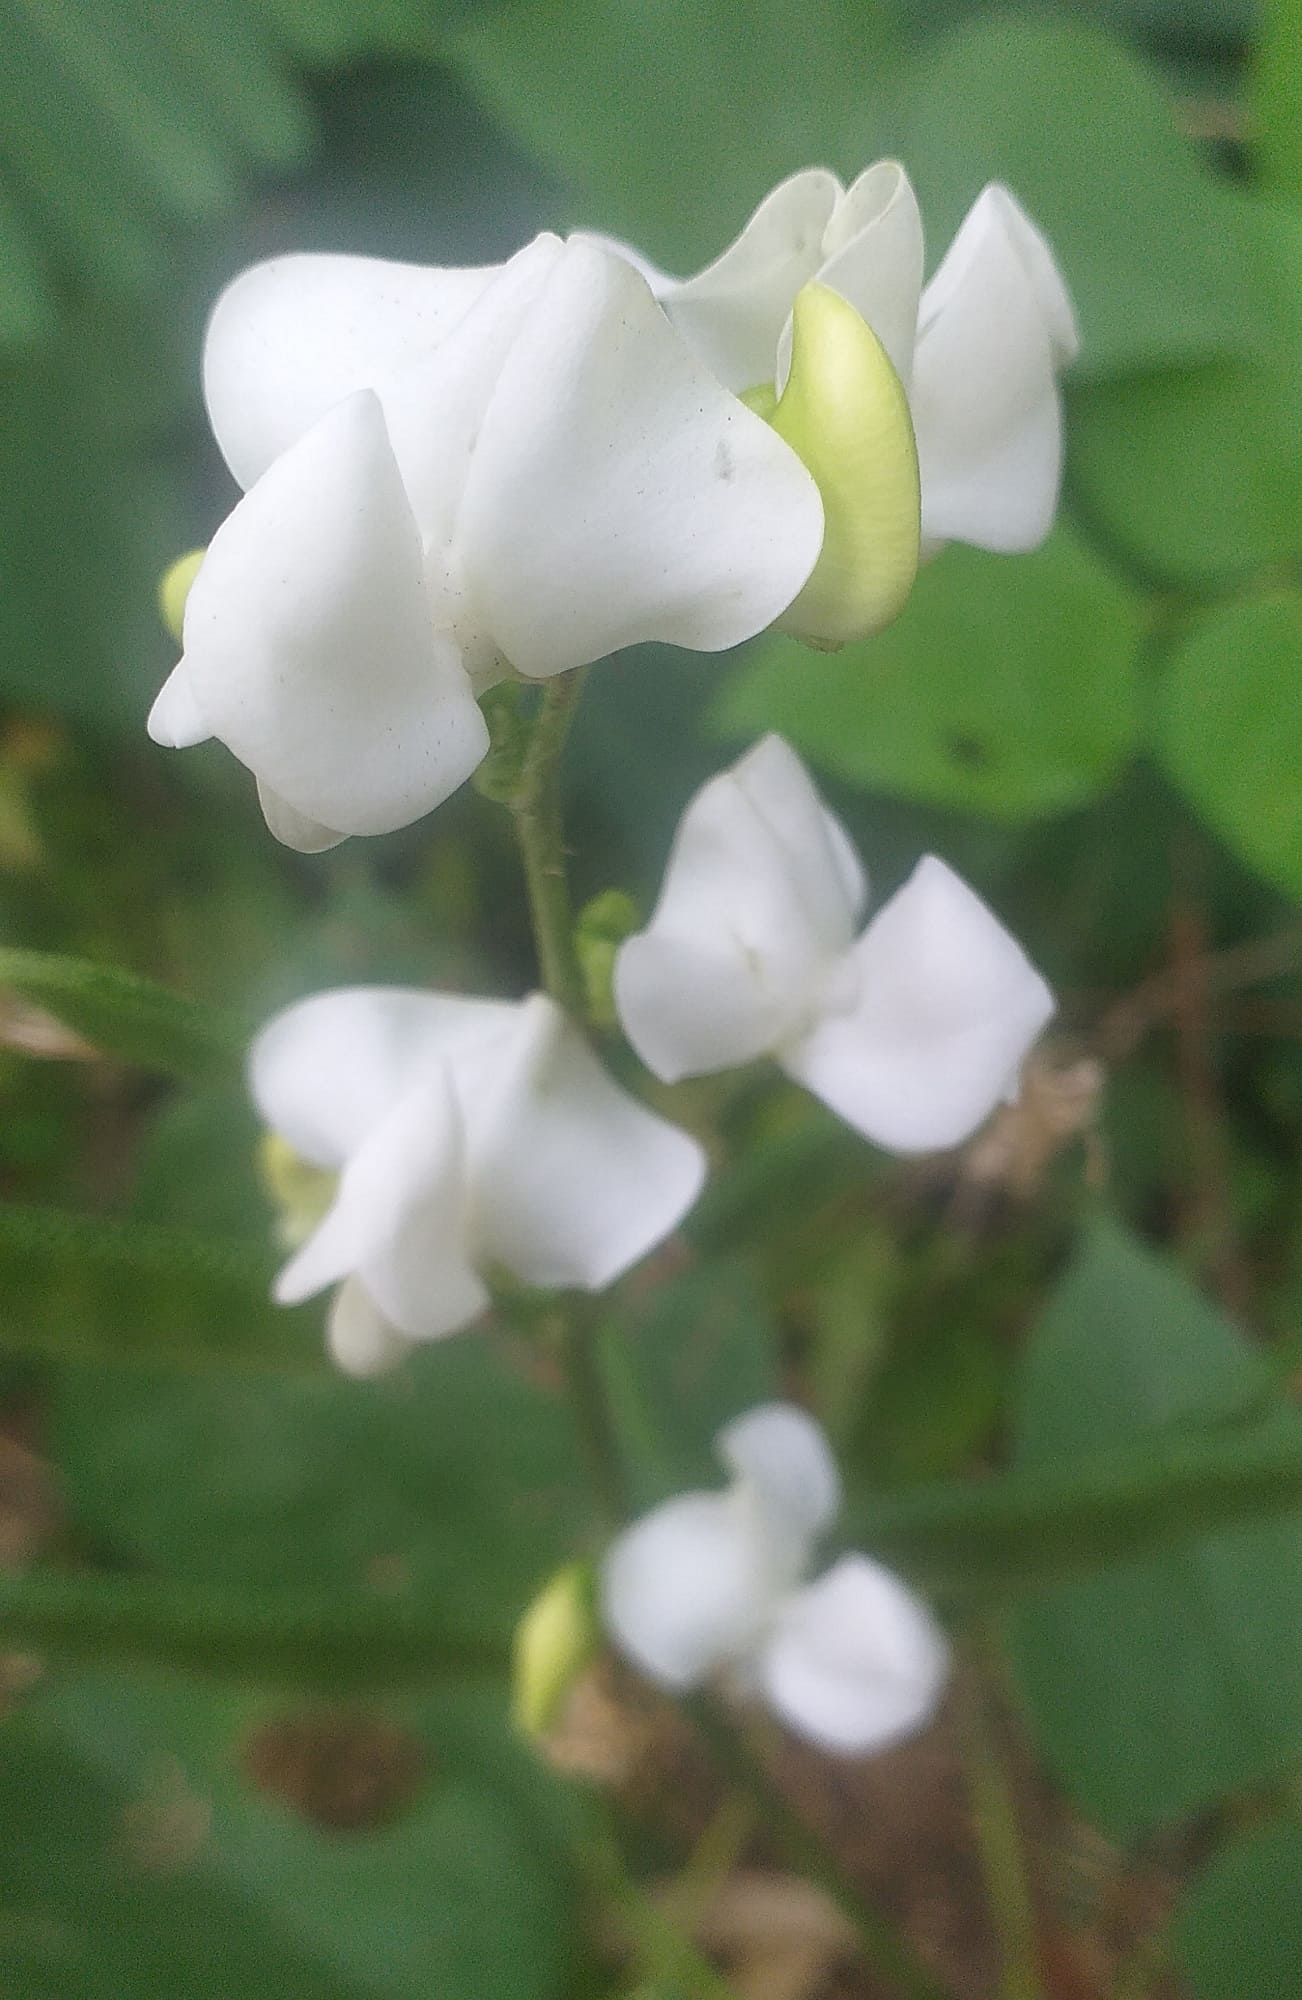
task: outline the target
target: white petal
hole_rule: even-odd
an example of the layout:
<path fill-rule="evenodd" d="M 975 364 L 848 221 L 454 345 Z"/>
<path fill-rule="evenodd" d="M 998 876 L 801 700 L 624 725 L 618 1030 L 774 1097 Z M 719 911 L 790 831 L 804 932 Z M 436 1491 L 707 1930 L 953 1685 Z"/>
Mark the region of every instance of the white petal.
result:
<path fill-rule="evenodd" d="M 812 477 L 770 427 L 722 389 L 674 332 L 642 278 L 620 259 L 583 242 L 570 242 L 538 296 L 499 376 L 471 461 L 458 525 L 466 577 L 489 630 L 507 658 L 527 676 L 546 677 L 642 640 L 658 639 L 709 652 L 734 645 L 770 624 L 804 584 L 822 544 L 822 507 Z"/>
<path fill-rule="evenodd" d="M 828 1528 L 839 1510 L 841 1497 L 840 1478 L 825 1435 L 813 1418 L 797 1406 L 777 1402 L 757 1407 L 724 1427 L 715 1441 L 720 1457 L 735 1477 L 746 1482 L 756 1491 L 768 1516 L 807 1552 L 818 1536 Z"/>
<path fill-rule="evenodd" d="M 636 1522 L 609 1550 L 600 1573 L 603 1620 L 618 1648 L 646 1674 L 667 1687 L 682 1690 L 698 1684 L 725 1665 L 746 1658 L 773 1608 L 767 1565 L 748 1516 L 726 1495 L 691 1493 L 673 1499 Z"/>
<path fill-rule="evenodd" d="M 190 677 L 182 660 L 173 670 L 156 697 L 147 719 L 147 730 L 152 740 L 166 748 L 191 747 L 209 739 L 212 732 L 195 696 Z"/>
<path fill-rule="evenodd" d="M 274 1294 L 281 1303 L 296 1303 L 340 1279 L 356 1276 L 380 1315 L 410 1341 L 436 1338 L 461 1329 L 485 1310 L 489 1296 L 471 1261 L 464 1139 L 460 1114 L 445 1065 L 439 1063 L 412 1081 L 396 1105 L 344 1167 L 335 1202 L 315 1232 L 278 1275 Z"/>
<path fill-rule="evenodd" d="M 666 1081 L 750 1061 L 796 1032 L 826 963 L 848 948 L 867 892 L 862 870 L 838 822 L 826 811 L 801 761 L 780 737 L 762 738 L 731 770 L 708 782 L 689 804 L 678 827 L 659 901 L 647 928 L 622 946 L 615 968 L 615 996 L 624 1030 L 645 1064 Z"/>
<path fill-rule="evenodd" d="M 608 1076 L 558 1007 L 538 994 L 520 1005 L 511 1035 L 458 1057 L 454 1071 L 468 1129 L 476 1207 L 475 1234 L 482 1253 L 531 1285 L 602 1289 L 674 1230 L 699 1193 L 706 1168 L 697 1142 L 638 1103 Z"/>
<path fill-rule="evenodd" d="M 849 1555 L 833 1566 L 822 1578 L 788 1600 L 759 1660 L 759 1682 L 770 1705 L 795 1732 L 828 1751 L 852 1755 L 881 1750 L 920 1729 L 934 1713 L 950 1669 L 946 1638 L 927 1609 L 889 1570 L 861 1555 Z"/>
<path fill-rule="evenodd" d="M 515 1010 L 505 1003 L 459 999 L 412 988 L 343 988 L 314 995 L 282 1010 L 263 1027 L 252 1043 L 248 1059 L 249 1088 L 260 1115 L 301 1157 L 320 1167 L 340 1168 L 392 1110 L 412 1082 L 471 1042 L 495 1040 L 513 1019 Z"/>
<path fill-rule="evenodd" d="M 991 186 L 977 199 L 923 297 L 911 397 L 921 473 L 924 535 L 931 541 L 957 539 L 1000 552 L 1017 552 L 1038 546 L 1051 526 L 1057 502 L 1062 454 L 1061 410 L 1056 375 L 1074 335 L 1069 304 L 1043 240 L 1002 190 Z"/>
<path fill-rule="evenodd" d="M 257 787 L 259 800 L 267 826 L 277 840 L 299 852 L 312 854 L 327 851 L 341 843 L 347 836 L 300 814 L 267 785 L 259 781 Z"/>
<path fill-rule="evenodd" d="M 662 300 L 677 289 L 684 281 L 657 266 L 634 246 L 621 239 L 597 231 L 577 230 L 570 233 L 569 241 L 583 242 L 620 257 L 642 276 L 656 297 Z"/>
<path fill-rule="evenodd" d="M 894 161 L 882 161 L 863 172 L 842 197 L 824 235 L 824 260 L 816 276 L 853 306 L 873 329 L 907 391 L 911 376 L 923 271 L 923 229 L 915 195 L 905 170 Z"/>
<path fill-rule="evenodd" d="M 339 1288 L 331 1304 L 327 1320 L 327 1346 L 332 1358 L 344 1372 L 358 1378 L 369 1378 L 386 1372 L 403 1359 L 413 1343 L 386 1320 L 359 1281 L 349 1277 Z"/>
<path fill-rule="evenodd" d="M 256 265 L 236 278 L 220 296 L 207 325 L 203 362 L 205 398 L 216 439 L 237 481 L 246 489 L 334 404 L 433 347 L 458 321 L 493 278 L 496 268 L 439 269 L 353 256 L 293 254 Z"/>
<path fill-rule="evenodd" d="M 811 1032 L 782 1054 L 783 1067 L 866 1137 L 891 1150 L 908 1153 L 954 1146 L 969 1136 L 1016 1084 L 1021 1061 L 1055 1009 L 1052 995 L 1019 946 L 982 901 L 941 860 L 927 856 L 869 925 L 826 995 L 825 1010 Z"/>
<path fill-rule="evenodd" d="M 765 198 L 737 238 L 716 261 L 695 276 L 678 283 L 661 279 L 654 287 L 675 325 L 720 381 L 738 393 L 773 381 L 778 342 L 797 292 L 814 275 L 823 253 L 822 236 L 842 192 L 836 176 L 822 169 L 808 169 L 789 177 Z"/>
<path fill-rule="evenodd" d="M 504 265 L 455 327 L 437 347 L 376 383 L 390 439 L 417 522 L 427 543 L 446 544 L 451 538 L 472 452 L 496 381 L 529 307 L 563 249 L 558 237 L 542 234 Z"/>
<path fill-rule="evenodd" d="M 184 665 L 195 696 L 214 733 L 296 814 L 343 834 L 388 832 L 428 812 L 468 777 L 487 750 L 487 729 L 453 645 L 433 635 L 419 535 L 402 487 L 376 399 L 365 392 L 338 406 L 272 466 L 215 535 L 186 605 Z"/>

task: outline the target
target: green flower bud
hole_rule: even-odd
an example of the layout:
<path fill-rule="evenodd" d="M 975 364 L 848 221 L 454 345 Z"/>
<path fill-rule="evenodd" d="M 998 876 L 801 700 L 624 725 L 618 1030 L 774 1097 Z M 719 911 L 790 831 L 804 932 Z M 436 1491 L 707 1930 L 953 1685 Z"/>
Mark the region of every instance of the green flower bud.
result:
<path fill-rule="evenodd" d="M 595 1585 L 591 1564 L 577 1561 L 559 1570 L 530 1605 L 519 1622 L 514 1635 L 512 1713 L 516 1728 L 531 1738 L 542 1737 L 555 1725 L 569 1690 L 597 1650 L 600 1640 L 595 1601 Z"/>
<path fill-rule="evenodd" d="M 206 554 L 205 548 L 196 548 L 175 560 L 161 578 L 158 588 L 158 607 L 163 624 L 178 645 L 183 644 L 183 624 L 185 605 L 191 588 Z"/>
<path fill-rule="evenodd" d="M 588 1019 L 595 1026 L 609 1028 L 616 1025 L 617 1018 L 613 990 L 613 972 L 616 955 L 623 942 L 639 928 L 641 919 L 635 900 L 623 890 L 610 889 L 593 896 L 580 912 L 575 929 L 575 951 L 583 978 Z"/>
<path fill-rule="evenodd" d="M 829 650 L 879 631 L 898 615 L 910 593 L 918 565 L 920 544 L 920 488 L 916 447 L 906 392 L 881 343 L 861 315 L 831 288 L 813 281 L 800 290 L 793 308 L 792 362 L 788 381 L 770 419 L 773 429 L 797 453 L 816 481 L 824 505 L 825 527 L 821 554 L 806 585 L 777 624 L 808 644 Z"/>

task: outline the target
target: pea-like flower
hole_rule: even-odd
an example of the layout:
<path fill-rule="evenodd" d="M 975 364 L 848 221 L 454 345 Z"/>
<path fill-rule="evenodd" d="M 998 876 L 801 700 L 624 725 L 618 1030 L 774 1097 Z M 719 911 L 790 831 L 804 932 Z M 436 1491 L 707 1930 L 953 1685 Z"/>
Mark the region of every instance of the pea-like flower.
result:
<path fill-rule="evenodd" d="M 436 270 L 353 257 L 287 256 L 247 271 L 218 300 L 206 337 L 203 381 L 214 433 L 245 495 L 214 537 L 185 603 L 183 657 L 157 699 L 148 725 L 156 740 L 177 747 L 217 736 L 254 772 L 272 831 L 304 851 L 399 827 L 429 811 L 467 778 L 488 747 L 476 693 L 509 671 L 540 680 L 644 639 L 709 651 L 728 648 L 767 626 L 803 586 L 822 545 L 823 510 L 812 475 L 772 428 L 723 387 L 672 326 L 628 261 L 590 242 L 543 235 L 495 270 Z"/>
<path fill-rule="evenodd" d="M 795 1733 L 831 1752 L 856 1755 L 881 1750 L 922 1728 L 936 1708 L 950 1668 L 947 1641 L 932 1616 L 893 1573 L 860 1553 L 843 1556 L 813 1582 L 807 1581 L 816 1546 L 840 1510 L 840 1481 L 826 1439 L 812 1418 L 794 1406 L 776 1403 L 755 1408 L 720 1431 L 715 1446 L 733 1481 L 725 1491 L 686 1493 L 654 1509 L 618 1538 L 605 1558 L 601 1578 L 603 1620 L 617 1645 L 649 1678 L 680 1692 L 723 1677 L 741 1694 L 761 1697 Z"/>
<path fill-rule="evenodd" d="M 868 882 L 843 828 L 824 805 L 798 757 L 783 739 L 771 734 L 694 796 L 679 824 L 659 900 L 648 925 L 620 947 L 613 978 L 617 1009 L 625 1032 L 646 1065 L 665 1082 L 724 1069 L 767 1055 L 866 1137 L 895 1152 L 911 1153 L 953 1146 L 971 1135 L 1001 1100 L 1017 1096 L 1021 1061 L 1054 1010 L 1053 996 L 1020 948 L 983 902 L 941 860 L 928 855 L 861 932 Z"/>
<path fill-rule="evenodd" d="M 764 407 L 786 382 L 793 307 L 802 288 L 814 283 L 844 299 L 873 330 L 907 395 L 918 451 L 923 547 L 955 539 L 1000 552 L 1028 551 L 1043 541 L 1055 514 L 1061 469 L 1062 429 L 1057 377 L 1075 356 L 1079 343 L 1071 301 L 1048 244 L 1008 189 L 992 183 L 979 194 L 931 280 L 924 288 L 924 233 L 914 191 L 902 166 L 886 160 L 867 168 L 848 189 L 823 168 L 798 172 L 769 193 L 733 244 L 711 265 L 686 280 L 672 279 L 637 259 L 670 317 L 724 383 Z"/>
<path fill-rule="evenodd" d="M 374 1373 L 414 1342 L 440 1338 L 468 1326 L 490 1303 L 486 1277 L 497 1268 L 529 1286 L 602 1290 L 671 1232 L 697 1196 L 705 1170 L 697 1142 L 642 1106 L 609 1078 L 557 1005 L 540 993 L 518 1003 L 468 999 L 403 988 L 358 988 L 329 991 L 294 1004 L 271 1020 L 253 1041 L 249 1067 L 252 1096 L 262 1116 L 304 1162 L 339 1175 L 332 1202 L 276 1280 L 276 1298 L 290 1304 L 337 1285 L 329 1321 L 329 1344 L 339 1364 L 354 1373 Z"/>

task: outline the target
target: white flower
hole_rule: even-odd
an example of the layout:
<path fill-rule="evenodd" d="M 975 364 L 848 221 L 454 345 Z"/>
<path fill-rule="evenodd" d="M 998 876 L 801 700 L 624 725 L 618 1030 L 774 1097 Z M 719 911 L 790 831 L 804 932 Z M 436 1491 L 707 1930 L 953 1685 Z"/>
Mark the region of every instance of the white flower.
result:
<path fill-rule="evenodd" d="M 647 927 L 622 945 L 615 966 L 615 999 L 624 1031 L 647 1066 L 665 1082 L 726 1068 L 767 1054 L 867 1138 L 904 1154 L 952 1146 L 969 1136 L 1001 1100 L 1016 1095 L 1021 1060 L 1053 1012 L 1053 997 L 1018 945 L 975 894 L 941 860 L 928 856 L 857 937 L 868 894 L 863 872 L 840 823 L 826 810 L 800 760 L 782 739 L 771 734 L 693 797 L 679 824 L 659 900 Z"/>
<path fill-rule="evenodd" d="M 334 1200 L 319 1224 L 278 1276 L 275 1295 L 283 1303 L 297 1303 L 329 1285 L 342 1284 L 331 1313 L 330 1342 L 338 1362 L 355 1373 L 373 1372 L 411 1342 L 438 1338 L 466 1327 L 489 1303 L 484 1272 L 500 1266 L 526 1285 L 603 1289 L 672 1230 L 694 1200 L 704 1176 L 703 1156 L 696 1142 L 646 1109 L 611 1081 L 556 1004 L 541 994 L 517 1003 L 463 999 L 411 989 L 356 988 L 315 995 L 276 1015 L 254 1040 L 249 1063 L 252 1096 L 263 1118 L 308 1163 L 340 1173 Z"/>
<path fill-rule="evenodd" d="M 885 160 L 867 169 L 847 190 L 832 173 L 816 168 L 797 173 L 770 192 L 734 243 L 710 266 L 684 281 L 669 278 L 638 260 L 673 321 L 724 383 L 740 394 L 785 380 L 792 308 L 798 292 L 811 281 L 828 287 L 852 305 L 876 333 L 908 394 L 919 459 L 923 545 L 959 540 L 1004 553 L 1037 547 L 1053 523 L 1061 470 L 1061 414 L 1056 376 L 1074 359 L 1079 343 L 1070 299 L 1046 241 L 1007 189 L 991 184 L 977 198 L 930 283 L 923 287 L 923 231 L 915 195 L 902 166 Z"/>
<path fill-rule="evenodd" d="M 934 1712 L 949 1670 L 947 1641 L 926 1609 L 891 1572 L 861 1554 L 845 1555 L 813 1583 L 805 1583 L 816 1543 L 840 1509 L 840 1483 L 825 1437 L 813 1420 L 794 1406 L 776 1403 L 754 1409 L 719 1432 L 715 1445 L 733 1480 L 725 1493 L 686 1493 L 653 1510 L 617 1539 L 605 1559 L 601 1579 L 603 1616 L 616 1643 L 648 1676 L 679 1692 L 726 1673 L 743 1692 L 759 1694 L 791 1729 L 824 1749 L 850 1755 L 883 1749 L 921 1727 Z"/>
<path fill-rule="evenodd" d="M 216 437 L 247 495 L 215 535 L 186 603 L 183 658 L 157 699 L 148 725 L 156 740 L 176 747 L 217 735 L 255 774 L 272 831 L 303 850 L 402 826 L 428 811 L 465 780 L 488 746 L 475 692 L 510 670 L 541 679 L 644 639 L 709 651 L 727 648 L 767 626 L 800 589 L 818 556 L 824 522 L 817 488 L 793 450 L 719 384 L 672 328 L 629 263 L 590 242 L 542 235 L 498 269 L 448 271 L 334 256 L 283 257 L 244 273 L 219 300 L 206 335 L 205 393 Z"/>

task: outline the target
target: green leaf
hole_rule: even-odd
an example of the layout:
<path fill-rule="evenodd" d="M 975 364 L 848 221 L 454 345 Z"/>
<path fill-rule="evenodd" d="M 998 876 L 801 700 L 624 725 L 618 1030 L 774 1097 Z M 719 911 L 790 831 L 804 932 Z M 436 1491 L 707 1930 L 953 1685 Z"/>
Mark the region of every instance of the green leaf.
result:
<path fill-rule="evenodd" d="M 75 1516 L 100 1546 L 163 1579 L 264 1589 L 387 1588 L 396 1609 L 437 1605 L 440 1618 L 468 1634 L 503 1643 L 544 1579 L 574 1552 L 590 1526 L 572 1420 L 559 1395 L 535 1384 L 515 1351 L 480 1331 L 415 1353 L 394 1373 L 372 1383 L 347 1379 L 332 1371 L 313 1377 L 262 1374 L 117 1376 L 85 1369 L 62 1371 L 54 1386 L 51 1422 L 54 1447 Z M 305 1311 L 319 1341 L 320 1306 Z"/>
<path fill-rule="evenodd" d="M 237 1022 L 124 969 L 56 954 L 0 946 L 0 985 L 31 1000 L 89 1041 L 100 1053 L 161 1073 L 198 1081 L 233 1075 L 246 1039 Z"/>
<path fill-rule="evenodd" d="M 1302 1825 L 1294 1822 L 1256 1831 L 1220 1851 L 1184 1895 L 1174 1921 L 1176 1950 L 1197 2000 L 1246 2000 L 1246 1996 L 1286 1996 L 1296 1992 L 1302 1957 Z"/>
<path fill-rule="evenodd" d="M 388 1727 L 412 1765 L 407 1795 L 390 1821 L 341 1832 L 295 1808 L 274 1786 L 253 1790 L 243 1774 L 252 1731 L 295 1724 L 260 1701 L 157 1680 L 129 1682 L 102 1675 L 58 1684 L 1 1722 L 0 1799 L 11 1836 L 0 1864 L 0 1982 L 31 2000 L 158 2000 L 158 1995 L 218 1994 L 225 2000 L 295 1994 L 318 2000 L 428 2000 L 432 1994 L 491 1994 L 494 2000 L 548 2000 L 558 1991 L 573 1949 L 573 1891 L 559 1842 L 570 1831 L 554 1789 L 505 1738 L 496 1703 L 472 1691 L 452 1692 L 401 1712 Z M 309 1804 L 323 1786 L 348 1787 L 347 1748 L 307 1776 Z M 353 1752 L 352 1785 L 384 1784 Z"/>
<path fill-rule="evenodd" d="M 1302 737 L 1302 596 L 1282 592 L 1214 610 L 1202 619 L 1175 650 L 1160 692 L 1155 719 L 1156 748 L 1167 771 L 1197 811 L 1236 853 L 1288 894 L 1302 899 L 1302 789 L 1298 782 L 1298 745 Z"/>
<path fill-rule="evenodd" d="M 1047 1760 L 1075 1803 L 1113 1837 L 1125 1839 L 1206 1806 L 1229 1788 L 1270 1779 L 1302 1752 L 1302 1527 L 1280 1521 L 1222 1531 L 1169 1554 L 1134 1558 L 1088 1581 L 1049 1591 L 1019 1608 L 1013 1627 L 1016 1660 Z M 1142 1450 L 1176 1449 L 1191 1427 L 1220 1425 L 1227 1450 L 1302 1452 L 1302 1423 L 1272 1403 L 1270 1368 L 1183 1278 L 1114 1224 L 1101 1220 L 1092 1225 L 1029 1343 L 1018 1421 L 1017 1463 L 1029 1472 L 1131 1440 Z"/>
<path fill-rule="evenodd" d="M 780 1394 L 776 1331 L 771 1308 L 747 1265 L 716 1258 L 651 1291 L 607 1330 L 601 1354 L 623 1446 L 632 1463 L 634 1505 L 646 1507 L 684 1489 L 718 1485 L 724 1477 L 712 1443 L 719 1428 L 746 1410 Z"/>
<path fill-rule="evenodd" d="M 1150 70 L 1105 31 L 1064 14 L 1020 19 L 1002 12 L 973 21 L 925 48 L 889 126 L 890 144 L 917 180 L 931 244 L 943 245 L 984 182 L 1007 182 L 1049 238 L 1078 308 L 1084 342 L 1076 375 L 1089 378 L 1240 349 L 1256 338 L 1267 308 L 1243 206 L 1177 132 L 1173 104 Z"/>
<path fill-rule="evenodd" d="M 1254 362 L 1231 361 L 1137 376 L 1081 389 L 1068 397 L 1068 497 L 1083 525 L 1149 581 L 1202 593 L 1288 559 L 1302 550 L 1302 469 L 1294 444 L 1302 409 L 1297 356 L 1266 357 Z"/>
<path fill-rule="evenodd" d="M 1266 0 L 1263 25 L 1256 56 L 1256 107 L 1254 156 L 1259 179 L 1269 190 L 1295 202 L 1302 202 L 1302 44 L 1296 0 Z"/>
<path fill-rule="evenodd" d="M 313 1372 L 324 1365 L 318 1311 L 309 1307 L 289 1311 L 271 1304 L 270 1286 L 276 1262 L 269 1249 L 131 1221 L 83 1216 L 49 1208 L 0 1204 L 0 1272 L 5 1298 L 0 1347 L 83 1361 L 190 1368 L 239 1366 Z"/>
<path fill-rule="evenodd" d="M 585 222 L 634 237 L 649 254 L 685 266 L 717 255 L 773 183 L 798 168 L 822 162 L 852 174 L 869 161 L 871 105 L 887 79 L 893 46 L 880 6 L 864 0 L 806 0 L 795 34 L 789 7 L 780 0 L 756 0 L 742 11 L 723 0 L 651 0 L 611 7 L 606 0 L 513 0 L 513 4 L 477 7 L 437 30 L 439 50 L 501 120 L 583 196 Z"/>
<path fill-rule="evenodd" d="M 1009 560 L 955 545 L 922 571 L 904 613 L 885 634 L 831 656 L 815 654 L 782 637 L 768 638 L 735 670 L 712 715 L 729 736 L 775 728 L 822 767 L 858 785 L 1016 822 L 1074 807 L 1105 789 L 1132 752 L 1137 732 L 1135 664 L 1141 631 L 1141 608 L 1116 578 L 1062 528 L 1038 554 Z"/>

